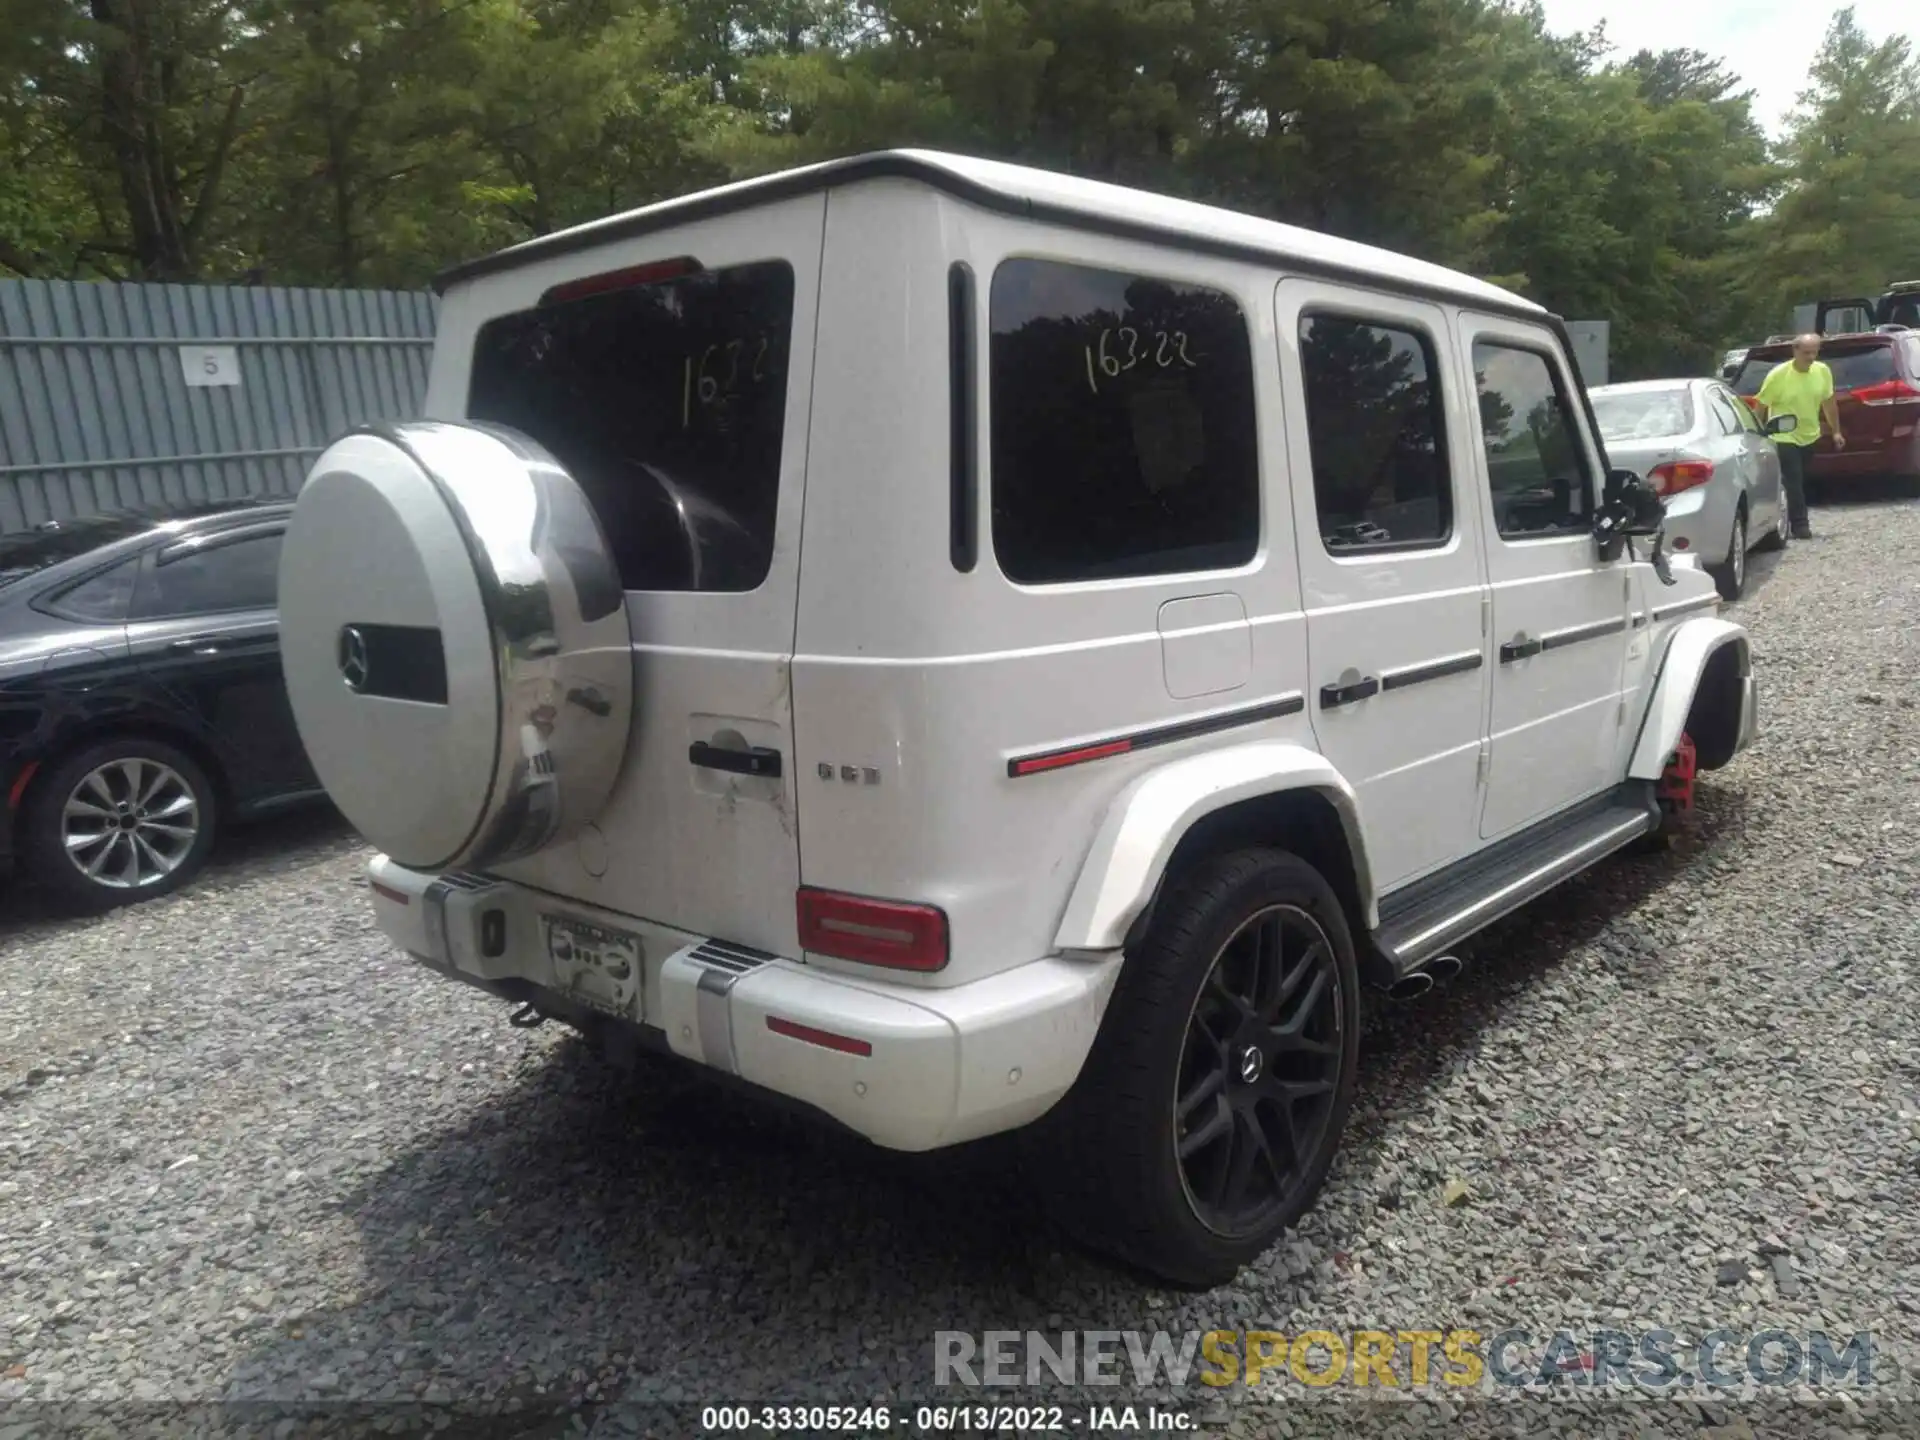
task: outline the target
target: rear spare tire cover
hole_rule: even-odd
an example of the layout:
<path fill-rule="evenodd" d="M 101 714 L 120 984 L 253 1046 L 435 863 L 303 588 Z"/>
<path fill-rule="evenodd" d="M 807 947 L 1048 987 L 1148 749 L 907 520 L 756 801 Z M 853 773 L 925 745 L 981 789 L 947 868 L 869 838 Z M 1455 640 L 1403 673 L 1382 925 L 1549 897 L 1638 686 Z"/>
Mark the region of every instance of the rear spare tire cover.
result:
<path fill-rule="evenodd" d="M 340 439 L 319 457 L 300 493 L 286 533 L 278 585 L 283 668 L 300 739 L 331 798 L 360 832 L 402 865 L 431 871 L 502 864 L 570 838 L 605 806 L 623 761 L 632 716 L 633 658 L 618 570 L 585 495 L 556 461 L 529 438 L 502 428 L 440 423 L 378 426 Z"/>

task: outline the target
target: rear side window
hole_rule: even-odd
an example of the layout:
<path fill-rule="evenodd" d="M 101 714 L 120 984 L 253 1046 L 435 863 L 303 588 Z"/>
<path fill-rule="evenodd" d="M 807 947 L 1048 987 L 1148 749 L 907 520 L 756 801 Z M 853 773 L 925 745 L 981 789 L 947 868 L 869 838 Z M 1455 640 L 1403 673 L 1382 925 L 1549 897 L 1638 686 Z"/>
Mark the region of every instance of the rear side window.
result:
<path fill-rule="evenodd" d="M 1744 428 L 1737 412 L 1745 410 L 1745 406 L 1719 390 L 1710 390 L 1708 394 L 1713 413 L 1717 416 L 1720 430 L 1726 434 L 1740 434 Z"/>
<path fill-rule="evenodd" d="M 1322 541 L 1329 551 L 1394 549 L 1443 543 L 1451 533 L 1451 485 L 1445 454 L 1442 404 L 1432 343 L 1426 335 L 1405 327 L 1323 314 L 1302 316 L 1299 337 L 1316 507 Z"/>
<path fill-rule="evenodd" d="M 1473 349 L 1481 424 L 1496 524 L 1502 538 L 1525 539 L 1584 531 L 1590 527 L 1591 482 L 1569 402 L 1553 366 L 1543 354 L 1523 348 L 1478 340 Z"/>
<path fill-rule="evenodd" d="M 790 265 L 778 261 L 748 264 L 615 289 L 496 318 L 482 326 L 476 341 L 468 409 L 470 418 L 513 427 L 546 447 L 582 487 L 608 536 L 624 589 L 665 591 L 748 591 L 768 574 L 773 550 L 784 426 L 795 278 Z"/>
<path fill-rule="evenodd" d="M 1234 299 L 1215 289 L 1051 261 L 1013 258 L 995 269 L 990 300 L 991 511 L 994 548 L 1003 573 L 1018 583 L 1038 584 L 1231 568 L 1251 561 L 1259 540 L 1259 486 L 1250 340 L 1244 318 Z"/>
<path fill-rule="evenodd" d="M 89 623 L 118 624 L 125 619 L 141 561 L 136 558 L 124 561 L 60 591 L 51 597 L 35 603 L 42 608 L 66 618 Z"/>
<path fill-rule="evenodd" d="M 158 619 L 241 610 L 271 608 L 275 605 L 282 536 L 278 533 L 161 555 L 139 585 L 130 613 L 133 619 Z"/>

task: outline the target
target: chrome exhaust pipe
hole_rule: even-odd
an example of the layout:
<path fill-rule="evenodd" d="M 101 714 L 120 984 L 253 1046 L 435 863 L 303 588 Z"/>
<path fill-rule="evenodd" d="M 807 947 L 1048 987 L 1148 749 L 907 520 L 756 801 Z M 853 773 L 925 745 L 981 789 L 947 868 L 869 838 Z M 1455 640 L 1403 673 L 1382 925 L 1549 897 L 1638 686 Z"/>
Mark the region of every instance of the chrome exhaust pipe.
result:
<path fill-rule="evenodd" d="M 1457 956 L 1446 954 L 1434 958 L 1424 969 L 1424 973 L 1429 974 L 1436 985 L 1444 985 L 1456 977 L 1463 968 L 1462 962 Z"/>
<path fill-rule="evenodd" d="M 1394 1002 L 1410 1001 L 1425 994 L 1433 988 L 1433 977 L 1423 970 L 1414 972 L 1402 978 L 1387 989 L 1387 997 Z"/>

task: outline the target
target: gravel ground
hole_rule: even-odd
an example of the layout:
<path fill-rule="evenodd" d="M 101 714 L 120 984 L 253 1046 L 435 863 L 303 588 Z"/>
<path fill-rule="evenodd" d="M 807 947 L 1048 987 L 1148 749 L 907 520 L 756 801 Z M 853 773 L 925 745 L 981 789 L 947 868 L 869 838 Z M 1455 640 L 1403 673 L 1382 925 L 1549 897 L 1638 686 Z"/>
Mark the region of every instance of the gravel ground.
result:
<path fill-rule="evenodd" d="M 62 922 L 10 897 L 0 949 L 0 1401 L 374 1401 L 351 1425 L 428 1423 L 398 1401 L 469 1406 L 455 1426 L 502 1434 L 560 1433 L 536 1413 L 553 1400 L 584 1404 L 577 1427 L 693 1433 L 698 1421 L 607 1401 L 858 1400 L 930 1395 L 933 1334 L 949 1329 L 1469 1329 L 1635 1327 L 1874 1331 L 1876 1399 L 1837 1387 L 1788 1411 L 1661 1399 L 1612 1408 L 1475 1403 L 1463 1419 L 1484 1433 L 1861 1435 L 1914 1429 L 1904 1363 L 1920 1353 L 1920 1049 L 1909 1004 L 1920 937 L 1920 503 L 1892 500 L 1816 510 L 1821 538 L 1757 566 L 1743 614 L 1762 679 L 1762 739 L 1704 785 L 1697 823 L 1672 854 L 1614 860 L 1479 939 L 1461 980 L 1370 1025 L 1354 1127 L 1323 1201 L 1296 1233 L 1232 1286 L 1199 1296 L 1162 1291 L 1042 1232 L 995 1144 L 936 1157 L 894 1157 L 650 1064 L 638 1084 L 556 1029 L 511 1030 L 501 1004 L 419 973 L 386 946 L 367 914 L 357 843 L 324 815 L 240 836 L 192 893 L 88 923 Z M 1215 1433 L 1409 1433 L 1463 1420 L 1434 1403 L 1356 1406 L 1287 1378 L 1284 1405 L 1192 1384 L 1174 1399 Z M 1 1434 L 105 1414 L 0 1402 Z M 153 1409 L 139 1418 L 204 1429 L 209 1412 Z M 1110 1403 L 1143 1396 L 1097 1390 L 1042 1398 Z"/>

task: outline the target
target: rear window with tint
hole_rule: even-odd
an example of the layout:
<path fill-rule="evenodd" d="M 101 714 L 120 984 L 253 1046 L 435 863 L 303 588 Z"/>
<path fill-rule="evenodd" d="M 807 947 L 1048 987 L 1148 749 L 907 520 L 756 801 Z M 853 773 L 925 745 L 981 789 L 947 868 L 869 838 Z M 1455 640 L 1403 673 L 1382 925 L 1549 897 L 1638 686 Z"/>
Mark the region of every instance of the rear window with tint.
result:
<path fill-rule="evenodd" d="M 1881 383 L 1897 377 L 1891 344 L 1867 349 L 1823 354 L 1822 358 L 1832 370 L 1836 393 Z"/>
<path fill-rule="evenodd" d="M 1685 434 L 1693 428 L 1695 419 L 1692 397 L 1686 388 L 1677 389 L 1589 395 L 1602 437 L 1607 440 L 1654 438 Z"/>
<path fill-rule="evenodd" d="M 1847 349 L 1824 347 L 1819 358 L 1831 369 L 1836 394 L 1893 379 L 1896 373 L 1891 345 L 1881 344 Z M 1789 357 L 1780 355 L 1770 358 L 1749 360 L 1733 383 L 1737 393 L 1744 396 L 1756 394 L 1770 371 Z"/>
<path fill-rule="evenodd" d="M 774 545 L 795 279 L 786 262 L 761 262 L 644 284 L 499 317 L 483 325 L 475 344 L 468 417 L 517 428 L 547 448 L 581 485 L 609 538 L 626 590 L 746 592 L 766 579 Z"/>

